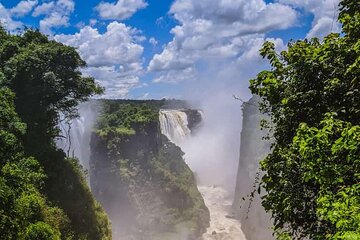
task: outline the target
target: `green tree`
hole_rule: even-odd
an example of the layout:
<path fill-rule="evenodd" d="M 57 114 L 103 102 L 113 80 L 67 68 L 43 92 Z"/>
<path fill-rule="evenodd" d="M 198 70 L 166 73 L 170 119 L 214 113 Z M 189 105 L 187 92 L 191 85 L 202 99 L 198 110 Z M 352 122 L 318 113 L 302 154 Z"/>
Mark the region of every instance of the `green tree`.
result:
<path fill-rule="evenodd" d="M 14 95 L 9 88 L 0 87 L 0 233 L 1 239 L 7 240 L 18 239 L 22 240 L 27 239 L 27 228 L 36 223 L 46 225 L 48 230 L 52 232 L 54 236 L 60 236 L 60 233 L 66 225 L 68 220 L 61 210 L 50 206 L 46 199 L 39 191 L 43 185 L 45 175 L 38 161 L 33 158 L 25 157 L 22 146 L 18 140 L 25 132 L 26 128 L 25 124 L 21 122 L 15 111 L 14 101 Z M 0 82 L 4 81 L 4 76 L 0 71 Z M 71 235 L 64 232 L 64 238 Z M 46 238 L 49 239 L 57 239 L 55 238 Z"/>
<path fill-rule="evenodd" d="M 44 223 L 40 222 L 39 222 L 29 226 L 26 230 L 25 240 L 60 240 L 59 235 L 56 234 L 50 226 Z"/>
<path fill-rule="evenodd" d="M 269 60 L 272 67 L 270 71 L 263 71 L 250 83 L 252 92 L 262 97 L 261 110 L 270 115 L 272 124 L 273 152 L 261 163 L 265 174 L 261 182 L 267 191 L 263 199 L 263 205 L 273 216 L 277 233 L 279 238 L 287 236 L 296 239 L 308 237 L 312 239 L 359 239 L 359 188 L 358 184 L 360 179 L 358 134 L 360 113 L 360 2 L 348 0 L 342 0 L 340 4 L 339 20 L 343 26 L 343 34 L 331 34 L 321 40 L 315 38 L 288 43 L 288 50 L 278 54 L 273 43 L 266 42 L 260 54 Z"/>
<path fill-rule="evenodd" d="M 60 120 L 60 113 L 64 114 L 68 119 L 77 116 L 76 106 L 79 102 L 87 100 L 91 96 L 102 92 L 102 88 L 96 84 L 93 78 L 82 76 L 80 69 L 86 65 L 74 48 L 70 47 L 49 39 L 38 31 L 28 30 L 21 35 L 4 35 L 1 40 L 0 45 L 0 70 L 2 70 L 8 80 L 5 85 L 9 87 L 17 96 L 15 100 L 16 109 L 20 117 L 28 126 L 28 131 L 25 140 L 26 153 L 38 155 L 40 150 L 37 146 L 44 144 L 42 149 L 46 150 L 45 146 L 59 135 L 58 124 Z"/>
<path fill-rule="evenodd" d="M 27 126 L 27 131 L 16 140 L 23 144 L 25 155 L 35 157 L 44 171 L 44 183 L 41 191 L 51 203 L 61 209 L 69 219 L 69 223 L 62 232 L 72 232 L 72 239 L 85 239 L 94 240 L 111 238 L 110 223 L 105 213 L 94 199 L 85 181 L 83 172 L 75 160 L 66 158 L 65 153 L 61 150 L 57 149 L 55 145 L 55 138 L 59 136 L 60 113 L 68 120 L 77 116 L 77 105 L 95 94 L 101 93 L 103 89 L 95 83 L 94 79 L 90 77 L 82 77 L 81 68 L 87 66 L 74 48 L 70 47 L 49 39 L 38 31 L 29 29 L 18 35 L 7 34 L 4 29 L 0 28 L 0 70 L 5 76 L 6 80 L 0 81 L 0 87 L 10 88 L 15 94 L 15 109 L 21 119 Z M 34 226 L 33 233 L 39 230 L 41 226 Z M 61 225 L 61 221 L 55 218 L 50 219 Z M 66 234 L 62 234 L 61 238 L 66 238 Z"/>

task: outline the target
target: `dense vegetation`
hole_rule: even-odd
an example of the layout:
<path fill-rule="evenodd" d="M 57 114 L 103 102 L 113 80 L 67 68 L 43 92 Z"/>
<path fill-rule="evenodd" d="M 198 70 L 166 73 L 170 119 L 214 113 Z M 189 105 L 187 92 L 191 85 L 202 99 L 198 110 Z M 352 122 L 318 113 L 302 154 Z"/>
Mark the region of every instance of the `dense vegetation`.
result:
<path fill-rule="evenodd" d="M 104 100 L 102 113 L 100 115 L 91 143 L 90 175 L 92 190 L 109 214 L 112 220 L 115 237 L 121 239 L 156 239 L 160 240 L 173 239 L 194 239 L 202 233 L 208 225 L 209 219 L 209 213 L 197 188 L 193 174 L 182 157 L 183 153 L 180 148 L 169 141 L 166 137 L 161 134 L 159 120 L 159 109 L 167 104 L 165 101 L 148 101 L 144 102 L 116 100 Z"/>
<path fill-rule="evenodd" d="M 339 20 L 342 24 L 342 34 L 330 34 L 322 40 L 314 38 L 289 43 L 287 52 L 276 53 L 274 43 L 266 42 L 260 54 L 269 59 L 272 67 L 271 71 L 263 71 L 250 83 L 252 92 L 262 97 L 261 111 L 270 115 L 272 124 L 273 150 L 261 164 L 265 174 L 261 181 L 267 192 L 263 199 L 263 205 L 272 215 L 275 221 L 275 231 L 279 239 L 360 239 L 360 90 L 360 1 L 341 0 Z"/>
<path fill-rule="evenodd" d="M 158 101 L 154 100 L 150 101 L 117 100 L 103 100 L 102 108 L 102 113 L 97 123 L 97 132 L 100 136 L 105 137 L 111 134 L 117 134 L 134 135 L 135 133 L 134 126 L 137 125 L 146 124 L 152 122 L 157 124 L 158 118 L 158 111 L 165 101 Z"/>
<path fill-rule="evenodd" d="M 0 91 L 0 190 L 0 233 L 1 239 L 7 240 L 14 239 L 59 239 L 61 228 L 66 227 L 68 220 L 61 209 L 49 205 L 46 199 L 39 191 L 46 176 L 40 166 L 39 162 L 33 158 L 25 156 L 24 152 L 19 140 L 24 133 L 26 128 L 17 115 L 15 109 L 13 101 L 15 95 L 8 89 L 1 86 Z M 0 76 L 2 82 L 4 76 Z"/>
<path fill-rule="evenodd" d="M 80 68 L 86 66 L 75 49 L 50 40 L 38 31 L 26 30 L 23 34 L 15 35 L 8 34 L 4 29 L 0 28 L 0 143 L 0 186 L 0 232 L 1 239 L 29 239 L 33 240 L 68 239 L 111 239 L 111 234 L 107 217 L 99 205 L 94 200 L 84 179 L 83 173 L 76 160 L 67 158 L 62 150 L 57 149 L 55 145 L 55 138 L 59 136 L 60 111 L 68 120 L 77 115 L 76 107 L 80 101 L 87 100 L 89 96 L 102 92 L 101 88 L 95 84 L 94 79 L 82 77 Z"/>

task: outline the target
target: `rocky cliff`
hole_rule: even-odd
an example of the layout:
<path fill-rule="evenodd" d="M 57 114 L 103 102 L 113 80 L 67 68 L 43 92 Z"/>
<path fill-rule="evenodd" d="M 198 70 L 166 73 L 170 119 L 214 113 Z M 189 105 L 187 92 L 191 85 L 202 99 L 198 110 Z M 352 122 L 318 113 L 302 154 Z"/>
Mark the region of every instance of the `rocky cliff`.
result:
<path fill-rule="evenodd" d="M 240 155 L 237 179 L 235 197 L 233 205 L 236 216 L 241 221 L 242 229 L 246 236 L 247 240 L 262 240 L 273 239 L 272 235 L 270 215 L 266 213 L 261 204 L 261 196 L 257 192 L 256 179 L 261 178 L 261 174 L 259 171 L 259 163 L 270 151 L 270 142 L 262 139 L 266 134 L 266 132 L 260 129 L 260 121 L 266 117 L 260 113 L 258 105 L 259 98 L 255 96 L 250 99 L 250 101 L 243 104 L 243 123 L 241 137 Z M 255 191 L 254 197 L 249 196 Z"/>
<path fill-rule="evenodd" d="M 177 240 L 196 239 L 205 231 L 209 224 L 209 213 L 197 188 L 193 174 L 183 159 L 183 153 L 181 149 L 167 139 L 161 132 L 159 121 L 159 110 L 164 105 L 164 101 L 139 102 L 130 101 L 103 101 L 103 109 L 91 138 L 90 181 L 92 192 L 109 214 L 112 224 L 114 239 L 134 239 L 138 240 L 165 239 Z"/>
<path fill-rule="evenodd" d="M 192 132 L 194 134 L 197 132 L 198 128 L 201 124 L 202 120 L 202 112 L 201 110 L 187 109 L 182 110 L 187 114 L 188 127 Z"/>

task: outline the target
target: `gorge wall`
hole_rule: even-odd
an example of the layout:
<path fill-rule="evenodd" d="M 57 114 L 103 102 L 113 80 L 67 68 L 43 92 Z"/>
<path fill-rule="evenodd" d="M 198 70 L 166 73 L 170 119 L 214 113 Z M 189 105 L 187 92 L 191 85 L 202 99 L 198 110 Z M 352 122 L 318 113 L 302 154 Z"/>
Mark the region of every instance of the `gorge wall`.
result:
<path fill-rule="evenodd" d="M 103 100 L 100 115 L 91 136 L 90 145 L 91 152 L 89 167 L 90 183 L 92 192 L 108 213 L 112 222 L 113 235 L 114 239 L 148 239 L 170 240 L 197 239 L 206 229 L 209 225 L 209 213 L 201 195 L 198 191 L 193 173 L 183 159 L 184 152 L 172 142 L 180 138 L 185 138 L 191 131 L 189 127 L 195 128 L 201 116 L 194 111 L 188 110 L 191 115 L 188 122 L 185 110 L 159 110 L 170 103 L 163 101 L 137 101 L 115 100 Z"/>
<path fill-rule="evenodd" d="M 243 104 L 243 123 L 241 135 L 240 157 L 239 162 L 235 196 L 233 206 L 236 217 L 240 219 L 243 232 L 246 236 L 247 240 L 266 240 L 274 239 L 272 235 L 270 215 L 266 213 L 261 204 L 261 196 L 257 192 L 257 186 L 253 187 L 257 179 L 261 178 L 261 174 L 259 171 L 259 163 L 270 151 L 270 142 L 262 139 L 266 134 L 266 132 L 260 129 L 260 121 L 266 117 L 260 113 L 258 103 L 260 97 L 254 96 L 247 102 Z M 255 193 L 253 197 L 248 196 L 255 190 Z"/>
<path fill-rule="evenodd" d="M 199 132 L 203 120 L 202 112 L 191 108 L 180 101 L 169 101 L 97 100 L 79 106 L 80 118 L 74 121 L 70 130 L 71 138 L 71 145 L 67 151 L 79 158 L 81 164 L 88 172 L 88 178 L 93 194 L 105 209 L 111 219 L 114 239 L 157 240 L 180 240 L 197 239 L 206 229 L 209 225 L 209 213 L 197 188 L 194 175 L 184 160 L 184 152 L 178 147 L 194 138 L 193 134 Z M 256 194 L 252 200 L 250 210 L 248 207 L 250 203 L 247 196 L 251 193 L 259 167 L 259 161 L 265 157 L 270 150 L 270 143 L 261 139 L 265 134 L 260 128 L 260 120 L 264 117 L 260 113 L 258 107 L 258 98 L 254 96 L 248 103 L 243 104 L 243 129 L 241 135 L 240 159 L 237 177 L 235 196 L 233 204 L 235 215 L 241 222 L 241 227 L 248 240 L 262 240 L 273 239 L 269 215 L 266 214 L 261 204 L 260 196 Z"/>

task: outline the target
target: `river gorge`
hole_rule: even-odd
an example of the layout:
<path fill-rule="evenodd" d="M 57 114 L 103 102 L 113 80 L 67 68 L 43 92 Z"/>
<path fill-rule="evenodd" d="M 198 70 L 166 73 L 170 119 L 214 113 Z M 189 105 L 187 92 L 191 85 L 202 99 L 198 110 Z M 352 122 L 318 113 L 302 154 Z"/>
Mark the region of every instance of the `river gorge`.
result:
<path fill-rule="evenodd" d="M 250 202 L 240 200 L 252 191 L 251 187 L 255 179 L 254 175 L 257 168 L 258 157 L 245 157 L 246 153 L 256 156 L 256 148 L 241 147 L 240 159 L 237 180 L 233 179 L 233 184 L 227 185 L 222 181 L 224 173 L 220 169 L 216 175 L 212 176 L 213 181 L 209 181 L 204 175 L 209 164 L 205 158 L 198 159 L 199 154 L 193 154 L 192 150 L 197 141 L 205 136 L 207 114 L 184 101 L 169 100 L 153 101 L 118 100 L 93 100 L 79 106 L 79 118 L 61 126 L 63 138 L 56 143 L 70 156 L 77 157 L 85 172 L 92 192 L 108 214 L 112 223 L 113 238 L 117 240 L 124 239 L 185 240 L 198 239 L 235 240 L 272 239 L 266 220 L 267 216 L 256 198 L 249 214 L 243 211 Z M 261 143 L 261 133 L 258 126 L 261 116 L 253 106 L 257 100 L 253 98 L 248 105 L 243 105 L 244 121 L 241 137 L 242 145 L 248 145 L 246 134 L 251 133 L 258 134 L 250 137 L 252 142 Z M 203 148 L 204 156 L 212 150 Z M 253 231 L 264 232 L 266 234 L 258 234 Z M 266 153 L 265 146 L 261 153 Z M 198 169 L 202 164 L 204 169 Z M 264 223 L 257 226 L 259 221 Z"/>

